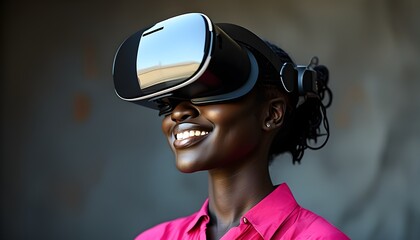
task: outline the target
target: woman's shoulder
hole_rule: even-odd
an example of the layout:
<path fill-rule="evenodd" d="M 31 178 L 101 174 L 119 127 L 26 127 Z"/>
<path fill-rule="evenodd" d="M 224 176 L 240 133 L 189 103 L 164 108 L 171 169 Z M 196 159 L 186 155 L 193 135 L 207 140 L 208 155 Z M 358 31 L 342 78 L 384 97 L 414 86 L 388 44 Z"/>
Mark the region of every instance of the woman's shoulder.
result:
<path fill-rule="evenodd" d="M 181 239 L 183 234 L 185 233 L 192 222 L 193 222 L 197 215 L 195 212 L 194 214 L 184 217 L 179 218 L 169 221 L 161 223 L 143 232 L 136 237 L 135 240 L 139 240 L 172 239 Z"/>
<path fill-rule="evenodd" d="M 336 227 L 322 217 L 304 208 L 300 207 L 300 210 L 298 215 L 294 222 L 293 226 L 288 232 L 293 235 L 293 239 L 337 239 L 341 240 L 342 239 L 344 240 L 351 239 Z"/>

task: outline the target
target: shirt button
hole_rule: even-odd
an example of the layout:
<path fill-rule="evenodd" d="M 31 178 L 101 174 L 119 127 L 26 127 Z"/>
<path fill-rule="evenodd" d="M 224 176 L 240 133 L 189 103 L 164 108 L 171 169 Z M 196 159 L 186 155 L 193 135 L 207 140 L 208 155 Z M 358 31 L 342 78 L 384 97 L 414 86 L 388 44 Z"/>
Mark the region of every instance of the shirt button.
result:
<path fill-rule="evenodd" d="M 248 219 L 245 217 L 243 217 L 243 223 L 246 224 L 248 223 Z"/>

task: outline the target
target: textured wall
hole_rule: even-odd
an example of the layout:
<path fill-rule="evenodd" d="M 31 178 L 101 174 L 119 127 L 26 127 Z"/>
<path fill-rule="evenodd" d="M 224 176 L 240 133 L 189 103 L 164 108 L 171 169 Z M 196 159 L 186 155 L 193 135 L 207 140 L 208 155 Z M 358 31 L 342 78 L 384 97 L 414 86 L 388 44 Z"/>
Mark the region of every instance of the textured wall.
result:
<path fill-rule="evenodd" d="M 420 78 L 418 72 L 420 65 L 420 2 L 415 0 L 387 1 L 372 0 L 338 1 L 277 1 L 162 0 L 80 1 L 9 1 L 2 2 L 2 36 L 1 207 L 1 239 L 131 239 L 139 232 L 159 222 L 188 214 L 198 209 L 206 197 L 206 173 L 184 175 L 176 171 L 171 153 L 160 131 L 160 121 L 156 113 L 118 100 L 113 91 L 111 69 L 113 56 L 120 42 L 131 33 L 146 25 L 180 13 L 195 11 L 204 12 L 218 22 L 233 22 L 248 28 L 283 47 L 299 63 L 307 63 L 314 54 L 330 68 L 334 102 L 329 111 L 332 136 L 328 145 L 319 152 L 307 152 L 301 164 L 294 166 L 286 155 L 273 163 L 271 171 L 275 183 L 287 181 L 301 204 L 327 218 L 354 239 L 420 239 L 420 192 L 417 184 L 420 180 Z"/>

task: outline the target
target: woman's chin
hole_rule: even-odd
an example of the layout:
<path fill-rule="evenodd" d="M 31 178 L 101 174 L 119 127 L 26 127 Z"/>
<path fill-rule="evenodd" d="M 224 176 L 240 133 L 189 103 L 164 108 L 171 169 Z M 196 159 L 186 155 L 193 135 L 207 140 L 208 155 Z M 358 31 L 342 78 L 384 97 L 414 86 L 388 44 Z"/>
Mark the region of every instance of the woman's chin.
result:
<path fill-rule="evenodd" d="M 185 173 L 191 173 L 199 171 L 204 170 L 201 165 L 196 159 L 192 159 L 184 158 L 177 157 L 176 162 L 176 166 L 179 171 Z"/>
<path fill-rule="evenodd" d="M 183 173 L 193 173 L 199 171 L 200 171 L 194 164 L 184 163 L 185 162 L 181 163 L 177 162 L 176 166 L 179 171 Z"/>

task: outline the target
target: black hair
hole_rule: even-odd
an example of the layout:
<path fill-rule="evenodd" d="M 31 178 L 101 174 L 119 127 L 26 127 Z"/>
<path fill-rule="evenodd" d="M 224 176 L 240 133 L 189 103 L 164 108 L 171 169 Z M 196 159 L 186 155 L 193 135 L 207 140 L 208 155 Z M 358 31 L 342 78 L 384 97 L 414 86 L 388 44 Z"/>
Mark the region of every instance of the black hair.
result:
<path fill-rule="evenodd" d="M 267 63 L 259 61 L 260 67 L 260 73 L 258 82 L 258 86 L 263 89 L 263 95 L 267 98 L 272 98 L 272 95 L 285 94 L 288 101 L 282 127 L 275 137 L 270 147 L 269 160 L 272 161 L 277 155 L 289 152 L 292 156 L 293 163 L 300 163 L 306 149 L 316 150 L 322 148 L 328 140 L 329 136 L 329 127 L 326 110 L 331 104 L 332 100 L 332 93 L 328 86 L 329 74 L 327 67 L 320 65 L 314 67 L 317 77 L 317 81 L 318 93 L 314 95 L 300 96 L 296 92 L 290 93 L 286 93 L 281 84 L 273 85 L 272 80 L 276 73 L 271 70 L 273 70 Z M 266 42 L 270 47 L 278 56 L 284 65 L 285 62 L 295 64 L 289 55 L 280 48 L 270 42 Z M 323 138 L 321 144 L 318 143 L 319 138 Z"/>

